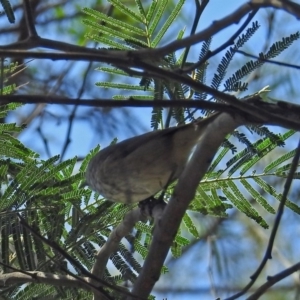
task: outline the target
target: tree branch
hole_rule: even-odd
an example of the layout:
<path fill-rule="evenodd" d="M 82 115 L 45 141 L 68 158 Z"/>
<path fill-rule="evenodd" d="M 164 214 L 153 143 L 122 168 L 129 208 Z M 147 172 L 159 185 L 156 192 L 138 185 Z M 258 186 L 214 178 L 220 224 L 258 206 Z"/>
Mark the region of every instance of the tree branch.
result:
<path fill-rule="evenodd" d="M 28 282 L 35 283 L 40 283 L 52 285 L 57 286 L 66 286 L 71 287 L 82 288 L 89 291 L 92 290 L 88 284 L 88 277 L 81 277 L 81 279 L 86 280 L 86 285 L 80 280 L 78 280 L 71 276 L 67 275 L 56 275 L 51 273 L 47 273 L 36 271 L 25 271 L 29 274 L 25 274 L 22 272 L 17 272 L 2 274 L 0 276 L 0 286 L 7 286 L 18 283 L 19 284 L 30 283 Z M 94 291 L 99 293 L 99 291 Z"/>
<path fill-rule="evenodd" d="M 296 272 L 300 270 L 300 263 L 298 263 L 273 276 L 269 276 L 267 279 L 267 282 L 260 286 L 251 296 L 246 299 L 249 300 L 254 300 L 258 299 L 271 287 L 278 282 Z"/>
<path fill-rule="evenodd" d="M 142 297 L 147 297 L 150 293 L 154 285 L 159 278 L 161 269 L 174 238 L 179 227 L 184 214 L 195 195 L 196 189 L 199 183 L 206 172 L 217 150 L 226 136 L 236 128 L 246 122 L 240 118 L 226 113 L 222 113 L 208 126 L 201 139 L 191 159 L 182 173 L 176 186 L 172 197 L 165 209 L 160 221 L 155 229 L 151 246 L 142 270 L 133 288 L 132 294 Z"/>
<path fill-rule="evenodd" d="M 158 48 L 149 50 L 150 49 L 145 49 L 139 50 L 138 55 L 140 57 L 144 55 L 152 55 L 162 57 L 169 53 L 174 52 L 183 48 L 194 45 L 211 37 L 217 33 L 233 24 L 236 24 L 240 22 L 242 18 L 253 10 L 270 7 L 283 10 L 299 19 L 300 17 L 300 5 L 296 3 L 286 0 L 287 1 L 271 0 L 252 0 L 240 6 L 237 10 L 223 18 L 217 21 L 214 21 L 208 28 L 201 31 L 191 36 L 178 40 L 172 42 L 163 47 Z"/>
<path fill-rule="evenodd" d="M 26 22 L 27 31 L 29 35 L 30 38 L 34 38 L 39 36 L 38 35 L 35 26 L 34 18 L 30 4 L 30 1 L 28 0 L 23 0 L 24 7 L 24 11 Z"/>
<path fill-rule="evenodd" d="M 140 208 L 135 208 L 127 213 L 124 218 L 122 222 L 112 231 L 108 239 L 95 256 L 96 261 L 91 271 L 95 278 L 102 278 L 109 258 L 113 253 L 117 251 L 120 242 L 122 238 L 128 235 L 132 230 L 135 225 L 138 221 L 147 222 L 147 216 L 142 212 Z M 88 281 L 97 286 L 100 283 L 96 280 L 91 278 Z M 100 300 L 102 295 L 95 294 L 94 292 L 94 300 Z"/>
<path fill-rule="evenodd" d="M 136 100 L 132 99 L 128 100 L 116 100 L 104 99 L 100 100 L 82 99 L 81 100 L 64 97 L 56 96 L 30 95 L 7 95 L 3 96 L 0 96 L 0 104 L 5 104 L 13 102 L 26 103 L 38 103 L 63 104 L 102 107 L 176 107 L 201 108 L 234 114 L 238 113 L 243 115 L 251 123 L 255 123 L 279 126 L 296 130 L 300 130 L 300 105 L 283 101 L 278 101 L 268 102 L 262 101 L 258 95 L 250 96 L 246 99 L 240 100 L 236 100 L 240 103 L 238 106 L 247 106 L 246 111 L 250 106 L 249 113 L 245 113 L 243 109 L 237 108 L 231 105 L 219 103 L 214 103 L 203 100 L 178 100 L 174 101 L 170 100 L 159 100 L 155 101 L 149 100 Z M 217 92 L 222 94 L 221 100 L 230 97 L 236 98 L 225 93 Z M 253 115 L 252 111 L 258 112 Z"/>
<path fill-rule="evenodd" d="M 236 50 L 236 53 L 242 54 L 243 55 L 249 57 L 265 62 L 276 65 L 281 66 L 282 66 L 294 69 L 300 70 L 300 66 L 298 65 L 287 63 L 271 59 L 267 59 L 260 57 L 256 56 L 258 55 L 253 55 L 244 51 L 240 50 Z"/>

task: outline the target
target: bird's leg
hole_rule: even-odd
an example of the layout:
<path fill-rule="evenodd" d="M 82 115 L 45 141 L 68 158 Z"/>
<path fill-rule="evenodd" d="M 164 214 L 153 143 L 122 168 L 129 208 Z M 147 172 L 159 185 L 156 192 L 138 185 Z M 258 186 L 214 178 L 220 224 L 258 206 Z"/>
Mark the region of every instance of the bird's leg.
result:
<path fill-rule="evenodd" d="M 148 213 L 152 218 L 152 213 L 155 206 L 158 205 L 163 205 L 163 208 L 166 204 L 166 202 L 164 200 L 165 193 L 169 185 L 171 184 L 173 176 L 175 172 L 176 171 L 172 171 L 167 182 L 160 195 L 157 199 L 153 196 L 151 196 L 147 198 L 144 200 L 140 201 L 138 205 L 140 209 L 144 212 L 146 212 L 146 209 Z"/>

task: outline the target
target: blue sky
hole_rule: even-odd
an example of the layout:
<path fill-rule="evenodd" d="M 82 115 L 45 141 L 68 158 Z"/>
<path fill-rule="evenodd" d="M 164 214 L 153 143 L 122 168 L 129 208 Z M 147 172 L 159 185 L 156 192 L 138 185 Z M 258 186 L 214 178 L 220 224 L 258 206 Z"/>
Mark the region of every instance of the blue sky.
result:
<path fill-rule="evenodd" d="M 130 121 L 133 126 L 138 122 L 139 126 L 135 126 L 135 132 L 128 130 L 121 130 L 111 135 L 95 133 L 91 125 L 84 121 L 76 121 L 72 127 L 71 142 L 64 159 L 76 156 L 83 157 L 99 142 L 103 148 L 108 145 L 116 136 L 120 141 L 136 134 L 150 130 L 151 109 L 139 108 L 130 109 L 131 117 Z M 192 280 L 188 283 L 194 287 L 210 287 L 210 281 L 207 269 L 209 265 L 208 259 L 200 262 L 200 256 L 208 258 L 210 249 L 208 243 L 204 243 L 191 251 L 183 259 L 180 266 L 174 269 L 179 281 Z M 257 91 L 269 84 L 274 86 L 271 93 L 271 97 L 297 102 L 297 98 L 286 98 L 286 96 L 299 91 L 298 86 L 299 71 L 284 68 L 280 70 L 282 76 L 288 76 L 291 80 L 281 85 L 280 81 L 274 84 L 274 76 L 279 74 L 273 65 L 265 65 L 269 75 L 260 78 L 249 85 L 249 93 Z M 60 154 L 65 141 L 65 136 L 68 126 L 68 122 L 58 122 L 59 119 L 70 115 L 72 107 L 62 107 L 55 105 L 50 105 L 46 108 L 48 113 L 47 122 L 41 127 L 49 143 L 51 155 Z M 213 21 L 224 17 L 246 1 L 233 0 L 229 1 L 219 0 L 211 0 L 202 17 L 197 31 L 211 25 Z M 295 32 L 299 26 L 294 17 L 290 16 L 285 13 L 279 12 L 275 16 L 278 21 L 272 30 L 269 41 L 274 42 L 276 38 Z M 246 47 L 246 51 L 257 55 L 264 47 L 268 32 L 265 27 L 267 15 L 266 11 L 260 11 L 255 19 L 260 21 L 261 28 Z M 46 158 L 43 141 L 36 134 L 36 129 L 41 126 L 37 119 L 20 136 L 21 141 L 41 154 L 41 157 Z M 187 26 L 186 35 L 189 34 L 190 29 L 188 25 L 194 13 L 194 0 L 187 0 L 183 12 L 184 18 L 174 34 L 170 30 L 170 37 L 176 37 L 178 30 Z M 299 42 L 293 46 L 277 59 L 296 64 L 300 61 L 298 52 Z M 212 45 L 213 49 L 228 39 L 240 24 L 236 24 L 216 35 L 213 40 Z M 74 86 L 65 92 L 67 96 L 76 97 L 76 83 L 86 63 L 82 63 L 72 70 L 74 78 Z M 92 83 L 103 80 L 104 75 L 97 71 L 90 70 Z M 177 297 L 173 294 L 167 295 L 163 296 L 174 299 L 199 299 L 199 295 L 181 295 Z M 238 235 L 242 238 L 244 227 L 238 227 L 240 223 L 235 220 L 231 223 L 235 226 Z M 93 84 L 88 87 L 101 98 L 104 92 Z M 55 63 L 55 67 L 63 70 L 71 63 L 63 61 Z M 62 38 L 49 32 L 40 32 L 44 37 L 56 39 Z M 194 60 L 198 56 L 197 46 L 192 49 L 189 60 Z M 237 55 L 235 63 L 238 70 L 244 60 L 242 56 Z M 119 111 L 115 115 L 122 126 L 124 114 Z M 295 146 L 297 140 L 294 136 L 287 144 L 287 148 Z M 220 55 L 210 61 L 211 67 L 218 65 Z M 170 277 L 161 282 L 170 287 L 174 278 Z M 245 238 L 245 242 L 240 248 L 251 246 L 251 240 Z M 191 265 L 191 259 L 193 267 L 179 273 L 183 265 Z M 17 113 L 27 115 L 30 108 L 25 107 Z M 201 300 L 213 299 L 211 294 L 201 295 Z M 39 62 L 35 61 L 29 64 L 29 68 L 37 68 Z M 1 18 L 0 26 L 7 26 L 6 20 Z M 37 69 L 42 77 L 48 75 Z M 10 121 L 15 120 L 15 116 L 11 115 Z M 242 262 L 248 264 L 253 262 L 249 260 Z M 88 90 L 83 96 L 87 95 L 92 91 Z M 85 107 L 81 111 L 88 111 Z M 28 82 L 29 87 L 33 84 Z M 199 261 L 194 259 L 198 256 Z"/>

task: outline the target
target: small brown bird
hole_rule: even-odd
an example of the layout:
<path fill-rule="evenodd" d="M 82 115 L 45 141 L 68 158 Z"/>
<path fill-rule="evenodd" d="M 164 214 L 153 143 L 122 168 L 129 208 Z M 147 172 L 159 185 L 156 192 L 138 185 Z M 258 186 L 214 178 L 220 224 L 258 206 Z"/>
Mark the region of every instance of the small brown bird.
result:
<path fill-rule="evenodd" d="M 219 114 L 217 113 L 207 118 L 189 124 L 146 133 L 107 147 L 95 155 L 90 161 L 86 173 L 87 184 L 95 191 L 99 193 L 109 200 L 116 202 L 127 203 L 132 203 L 144 200 L 154 195 L 178 178 L 182 172 L 191 154 L 193 148 L 197 144 L 208 124 L 212 122 Z"/>

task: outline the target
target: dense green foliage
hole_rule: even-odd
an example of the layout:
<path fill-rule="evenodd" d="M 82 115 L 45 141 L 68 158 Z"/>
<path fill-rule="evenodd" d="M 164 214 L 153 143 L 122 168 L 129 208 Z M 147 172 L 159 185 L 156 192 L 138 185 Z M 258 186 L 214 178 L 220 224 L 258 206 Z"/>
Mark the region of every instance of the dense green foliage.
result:
<path fill-rule="evenodd" d="M 82 162 L 78 162 L 76 157 L 61 162 L 58 155 L 45 160 L 40 159 L 39 154 L 24 146 L 14 135 L 26 127 L 14 124 L 0 123 L 0 198 L 1 258 L 3 272 L 11 272 L 9 266 L 26 271 L 36 270 L 60 274 L 72 272 L 80 276 L 82 273 L 75 262 L 90 270 L 94 263 L 94 254 L 106 241 L 115 225 L 119 223 L 132 206 L 112 203 L 83 186 L 85 169 L 91 157 L 101 149 L 97 146 Z M 248 133 L 257 134 L 262 138 L 253 142 L 242 132 L 236 131 L 224 142 L 205 177 L 199 185 L 196 196 L 185 215 L 182 223 L 182 227 L 175 239 L 171 252 L 176 257 L 180 256 L 182 248 L 201 235 L 193 219 L 195 215 L 207 214 L 219 217 L 226 218 L 233 206 L 264 228 L 268 228 L 268 223 L 249 200 L 250 196 L 264 209 L 271 214 L 275 213 L 274 205 L 267 199 L 266 194 L 277 200 L 281 200 L 281 192 L 269 184 L 266 178 L 275 177 L 286 178 L 295 150 L 283 154 L 260 170 L 260 162 L 277 147 L 283 146 L 285 141 L 293 135 L 294 131 L 287 131 L 281 135 L 275 134 L 265 127 L 250 126 Z M 142 1 L 136 1 L 136 7 L 131 9 L 118 0 L 111 0 L 110 3 L 122 14 L 126 15 L 126 22 L 89 8 L 82 9 L 86 16 L 84 22 L 90 32 L 85 36 L 96 41 L 108 49 L 127 49 L 156 48 L 163 39 L 169 28 L 177 19 L 185 0 L 177 1 L 171 12 L 166 15 L 167 0 L 151 2 L 150 6 L 144 6 Z M 179 99 L 220 101 L 220 99 L 211 99 L 207 94 L 196 92 L 186 85 L 152 78 L 138 78 L 137 84 L 124 80 L 132 77 L 124 70 L 109 66 L 99 66 L 98 71 L 109 73 L 115 80 L 95 83 L 101 88 L 118 89 L 122 92 L 113 99 L 132 99 L 141 100 Z M 225 54 L 214 71 L 205 60 L 191 75 L 197 81 L 202 82 L 216 89 L 232 92 L 246 91 L 248 86 L 245 77 L 265 63 L 262 59 L 250 60 L 234 73 L 228 74 L 228 67 L 232 61 L 237 50 L 250 41 L 259 28 L 259 24 L 255 21 L 239 37 L 234 44 Z M 152 235 L 152 224 L 137 223 L 135 231 L 120 244 L 119 250 L 111 255 L 110 260 L 120 275 L 111 274 L 108 268 L 104 279 L 111 283 L 120 284 L 125 281 L 134 282 L 142 266 Z M 1 295 L 16 299 L 41 299 L 49 295 L 56 299 L 90 299 L 91 295 L 83 290 L 50 286 L 39 284 L 19 285 L 15 284 L 2 290 Z M 163 120 L 164 112 L 163 108 L 153 108 L 151 124 L 154 130 L 170 124 L 171 120 L 181 123 L 203 116 L 199 111 L 186 108 L 175 108 L 168 111 L 167 121 Z M 300 37 L 298 32 L 273 44 L 266 53 L 261 53 L 260 58 L 268 59 L 276 57 Z M 185 52 L 173 53 L 161 60 L 151 62 L 167 69 L 175 69 L 192 63 L 187 62 Z M 0 116 L 3 120 L 10 111 L 17 109 L 19 104 L 0 105 Z M 210 51 L 211 38 L 203 43 L 198 55 L 201 62 Z M 300 215 L 300 206 L 288 200 L 286 206 Z M 74 261 L 69 261 L 54 248 L 58 247 L 71 255 Z M 11 85 L 4 85 L 1 94 L 13 93 L 15 87 Z M 41 242 L 40 235 L 55 243 L 55 247 Z M 7 1 L 3 1 L 6 6 L 7 15 L 11 20 L 13 16 Z M 25 220 L 32 227 L 32 231 L 21 226 L 21 220 Z M 181 39 L 186 29 L 182 28 L 177 34 L 177 39 Z M 172 185 L 165 194 L 166 201 L 172 192 Z M 214 72 L 210 83 L 207 79 L 207 72 Z M 265 193 L 258 193 L 259 188 Z"/>

